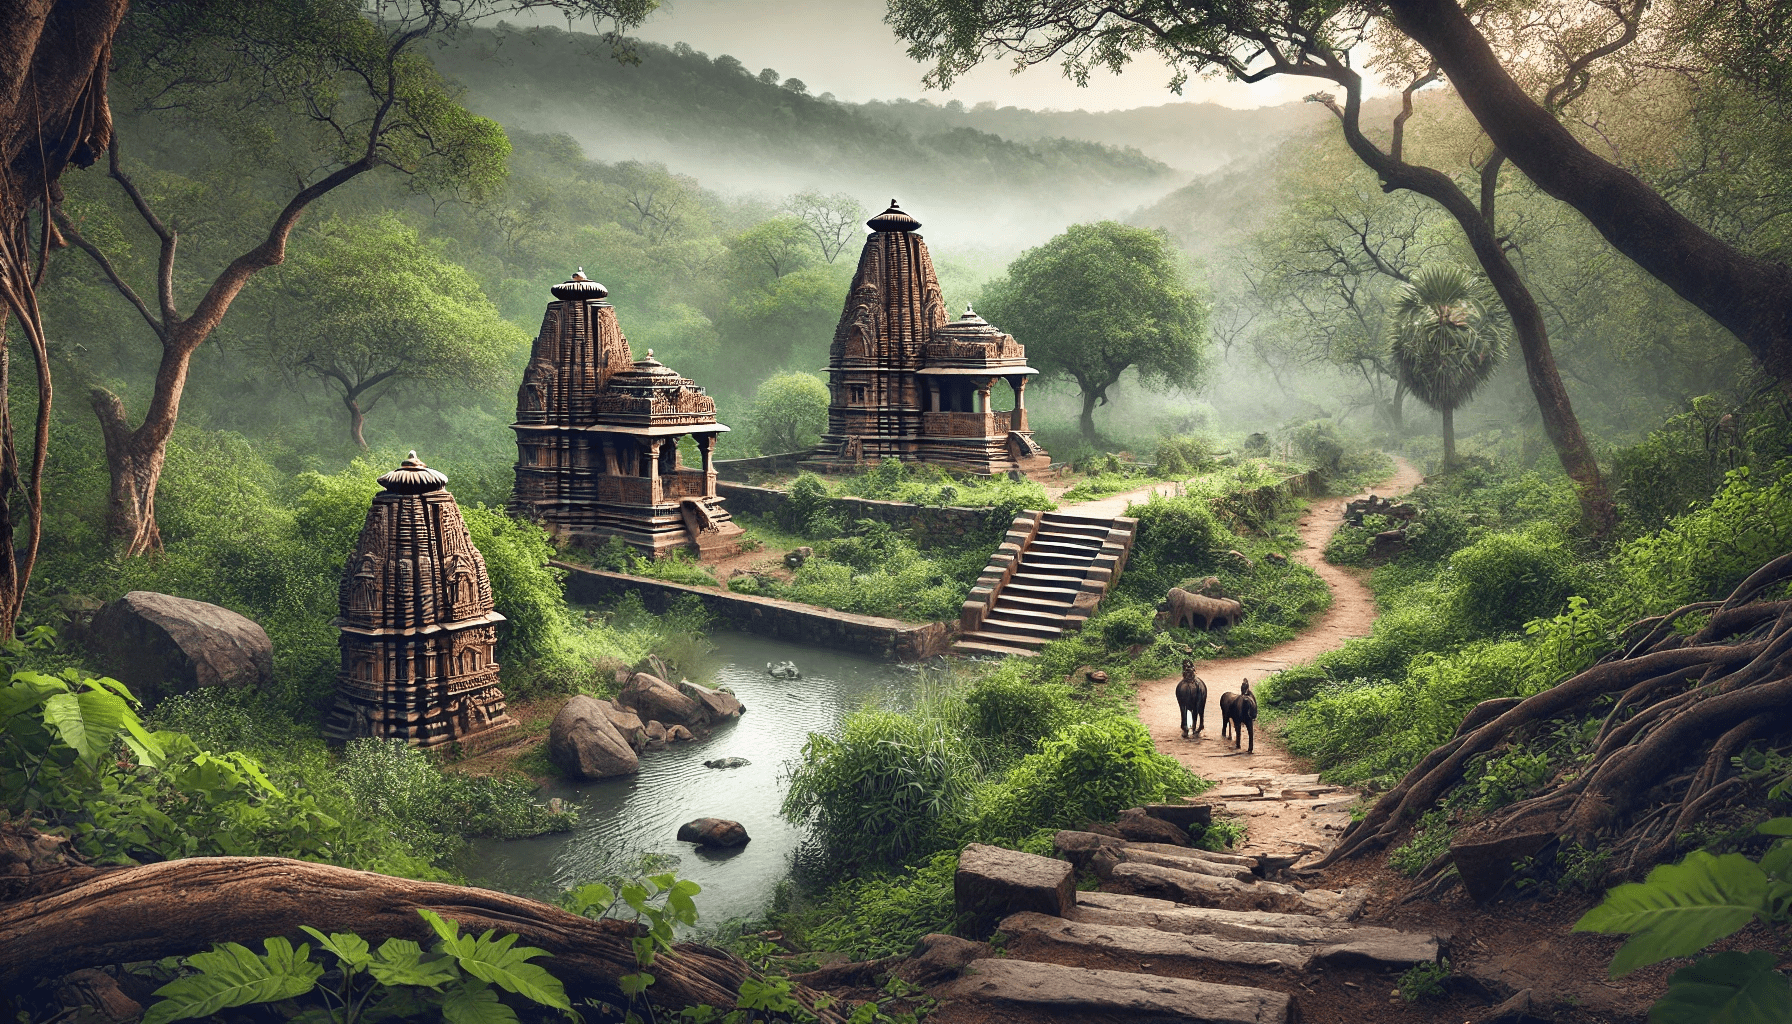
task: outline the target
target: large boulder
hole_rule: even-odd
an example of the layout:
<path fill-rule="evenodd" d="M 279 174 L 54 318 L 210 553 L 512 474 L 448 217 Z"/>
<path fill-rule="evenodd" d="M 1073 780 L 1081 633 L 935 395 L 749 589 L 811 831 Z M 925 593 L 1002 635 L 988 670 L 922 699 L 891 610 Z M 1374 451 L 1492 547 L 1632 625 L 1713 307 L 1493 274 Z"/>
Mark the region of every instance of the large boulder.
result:
<path fill-rule="evenodd" d="M 141 699 L 150 704 L 166 696 L 208 686 L 241 687 L 266 685 L 272 678 L 272 644 L 264 630 L 252 620 L 220 606 L 158 593 L 135 591 L 107 604 L 94 616 L 88 639 L 103 671 L 125 683 Z"/>
<path fill-rule="evenodd" d="M 632 711 L 622 708 L 607 700 L 596 701 L 612 725 L 638 752 L 645 743 L 645 724 L 641 718 Z"/>
<path fill-rule="evenodd" d="M 743 705 L 731 692 L 708 688 L 685 680 L 680 682 L 677 687 L 680 693 L 696 701 L 712 721 L 739 717 L 745 710 Z"/>
<path fill-rule="evenodd" d="M 678 688 L 649 673 L 638 672 L 633 674 L 616 698 L 616 703 L 621 707 L 634 711 L 644 720 L 656 720 L 664 724 L 702 725 L 708 718 L 708 713 L 698 701 L 680 692 Z"/>
<path fill-rule="evenodd" d="M 548 752 L 550 761 L 569 777 L 579 779 L 596 779 L 636 773 L 639 766 L 638 757 L 630 742 L 613 725 L 601 702 L 580 694 L 568 701 L 554 718 L 549 729 Z"/>
<path fill-rule="evenodd" d="M 741 823 L 725 819 L 706 817 L 682 825 L 678 830 L 677 839 L 682 842 L 691 842 L 703 847 L 718 848 L 729 848 L 743 846 L 751 840 Z"/>
<path fill-rule="evenodd" d="M 961 852 L 954 878 L 954 897 L 959 914 L 976 919 L 981 930 L 1016 912 L 1029 911 L 1060 916 L 1075 904 L 1076 880 L 1072 865 L 1067 861 L 972 842 Z"/>

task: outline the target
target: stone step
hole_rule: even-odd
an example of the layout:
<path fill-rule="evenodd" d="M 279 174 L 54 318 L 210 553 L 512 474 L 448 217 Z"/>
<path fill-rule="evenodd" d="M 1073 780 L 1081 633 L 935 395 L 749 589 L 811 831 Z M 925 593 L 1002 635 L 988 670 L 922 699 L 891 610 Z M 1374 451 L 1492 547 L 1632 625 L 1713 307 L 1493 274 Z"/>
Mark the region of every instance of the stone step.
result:
<path fill-rule="evenodd" d="M 1073 592 L 1068 591 L 1053 592 L 1061 596 L 1053 599 L 1031 596 L 1024 596 L 1017 592 L 1017 588 L 1009 587 L 1004 589 L 993 605 L 994 609 L 1011 608 L 1023 608 L 1058 615 L 1068 608 L 1073 598 Z"/>
<path fill-rule="evenodd" d="M 1080 591 L 1080 581 L 1070 581 L 1052 580 L 1049 585 L 1029 582 L 1010 582 L 1000 590 L 997 600 L 1012 595 L 1031 598 L 1040 601 L 1047 601 L 1068 606 Z"/>
<path fill-rule="evenodd" d="M 1094 892 L 1078 894 L 1078 903 L 1064 914 L 1067 919 L 1084 924 L 1146 928 L 1243 942 L 1292 944 L 1310 948 L 1321 961 L 1347 966 L 1401 969 L 1437 960 L 1441 944 L 1435 935 L 1371 926 L 1343 926 L 1311 916 L 1186 907 L 1166 901 L 1127 895 Z"/>
<path fill-rule="evenodd" d="M 1064 632 L 1062 625 L 1051 625 L 1008 617 L 999 613 L 986 616 L 982 624 L 981 632 L 1002 634 L 1046 640 L 1055 639 Z"/>
<path fill-rule="evenodd" d="M 1117 971 L 1070 967 L 1012 959 L 976 960 L 963 976 L 932 991 L 937 998 L 1020 1007 L 1061 1015 L 1070 1019 L 1112 1019 L 1189 1024 L 1288 1024 L 1292 1019 L 1292 1001 L 1288 994 L 1260 989 Z"/>
<path fill-rule="evenodd" d="M 1061 627 L 1066 619 L 1062 611 L 1043 611 L 1033 607 L 1010 606 L 1005 604 L 1006 599 L 999 599 L 992 612 L 995 616 L 1008 621 L 1031 622 L 1041 625 Z"/>
<path fill-rule="evenodd" d="M 1167 844 L 1140 842 L 1131 842 L 1124 844 L 1130 848 L 1145 850 L 1177 856 L 1198 858 L 1222 865 L 1235 865 L 1250 869 L 1258 867 L 1258 858 L 1245 855 L 1174 846 Z"/>
<path fill-rule="evenodd" d="M 1300 971 L 1308 970 L 1316 955 L 1306 947 L 1284 943 L 1244 942 L 1215 937 L 1164 931 L 1147 926 L 1130 926 L 1092 923 L 1028 911 L 1014 914 L 1002 920 L 998 929 L 1012 941 L 1024 938 L 1142 960 L 1150 963 L 1221 964 L 1237 967 L 1282 969 Z"/>
<path fill-rule="evenodd" d="M 1129 844 L 1113 847 L 1121 862 L 1151 864 L 1222 878 L 1226 878 L 1244 882 L 1255 881 L 1255 876 L 1250 868 L 1241 865 L 1220 863 L 1189 855 L 1190 851 L 1161 844 Z M 1145 849 L 1146 846 L 1178 851 L 1174 853 L 1159 852 L 1154 849 Z"/>
<path fill-rule="evenodd" d="M 1045 639 L 1015 634 L 980 631 L 967 631 L 960 634 L 960 643 L 971 642 L 1000 647 L 1004 647 L 1033 652 L 1046 643 Z"/>
<path fill-rule="evenodd" d="M 1366 894 L 1352 891 L 1342 893 L 1323 890 L 1304 891 L 1293 886 L 1269 881 L 1244 882 L 1152 864 L 1123 861 L 1112 868 L 1108 880 L 1131 888 L 1139 894 L 1202 907 L 1316 915 L 1338 921 L 1353 920 L 1361 911 Z"/>
<path fill-rule="evenodd" d="M 1027 556 L 1037 553 L 1050 553 L 1077 558 L 1086 562 L 1091 560 L 1100 552 L 1100 545 L 1093 542 L 1085 543 L 1074 543 L 1056 539 L 1048 539 L 1036 536 L 1026 549 Z"/>
<path fill-rule="evenodd" d="M 1081 582 L 1086 576 L 1086 569 L 1037 564 L 1024 560 L 1017 568 L 1013 580 L 1024 582 L 1033 582 L 1042 581 L 1048 584 L 1073 584 L 1080 587 Z"/>
<path fill-rule="evenodd" d="M 1092 535 L 1072 533 L 1042 527 L 1035 536 L 1034 543 L 1046 542 L 1098 552 L 1106 536 L 1098 537 Z"/>
<path fill-rule="evenodd" d="M 1040 551 L 1030 547 L 1022 556 L 1021 564 L 1022 568 L 1033 566 L 1043 566 L 1068 569 L 1086 570 L 1094 561 L 1093 557 L 1050 551 Z"/>

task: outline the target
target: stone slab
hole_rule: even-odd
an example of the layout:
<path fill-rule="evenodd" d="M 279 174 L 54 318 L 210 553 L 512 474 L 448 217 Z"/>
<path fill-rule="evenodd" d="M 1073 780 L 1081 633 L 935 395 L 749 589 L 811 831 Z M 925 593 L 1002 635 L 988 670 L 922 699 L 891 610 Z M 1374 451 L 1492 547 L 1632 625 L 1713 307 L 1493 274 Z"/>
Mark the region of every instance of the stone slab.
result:
<path fill-rule="evenodd" d="M 1287 1024 L 1292 1018 L 1292 1001 L 1287 994 L 1258 989 L 1116 971 L 1069 967 L 998 958 L 975 963 L 965 976 L 932 991 L 939 998 L 1014 1005 L 1085 1016 L 1198 1024 Z"/>
<path fill-rule="evenodd" d="M 960 855 L 954 878 L 955 903 L 959 912 L 972 917 L 983 926 L 1023 910 L 1058 916 L 1076 903 L 1075 871 L 1069 862 L 1008 849 L 974 843 L 968 845 Z"/>
<path fill-rule="evenodd" d="M 1124 884 L 1147 895 L 1202 907 L 1310 914 L 1346 921 L 1360 914 L 1367 893 L 1350 890 L 1342 893 L 1325 890 L 1304 891 L 1285 884 L 1261 880 L 1248 883 L 1150 864 L 1124 862 L 1116 865 L 1109 874 L 1110 881 Z"/>
<path fill-rule="evenodd" d="M 1121 862 L 1152 864 L 1218 877 L 1247 882 L 1255 878 L 1249 868 L 1240 865 L 1219 863 L 1201 858 L 1167 854 L 1139 848 L 1142 844 L 1129 844 L 1116 848 Z"/>
<path fill-rule="evenodd" d="M 1234 865 L 1254 869 L 1257 865 L 1256 858 L 1245 855 L 1174 846 L 1167 844 L 1141 843 L 1125 843 L 1127 848 L 1138 849 L 1177 856 L 1197 858 L 1219 864 Z"/>
<path fill-rule="evenodd" d="M 1418 964 L 1436 962 L 1440 954 L 1440 943 L 1436 936 L 1374 927 L 1350 929 L 1350 934 L 1342 941 L 1320 945 L 1316 950 L 1319 958 L 1330 965 L 1406 969 Z"/>
<path fill-rule="evenodd" d="M 1001 920 L 999 930 L 1012 938 L 1031 937 L 1063 945 L 1132 957 L 1152 962 L 1217 963 L 1243 967 L 1306 970 L 1315 956 L 1308 948 L 1290 944 L 1229 940 L 1210 935 L 1168 932 L 1149 927 L 1108 924 L 1068 919 L 1026 911 Z"/>

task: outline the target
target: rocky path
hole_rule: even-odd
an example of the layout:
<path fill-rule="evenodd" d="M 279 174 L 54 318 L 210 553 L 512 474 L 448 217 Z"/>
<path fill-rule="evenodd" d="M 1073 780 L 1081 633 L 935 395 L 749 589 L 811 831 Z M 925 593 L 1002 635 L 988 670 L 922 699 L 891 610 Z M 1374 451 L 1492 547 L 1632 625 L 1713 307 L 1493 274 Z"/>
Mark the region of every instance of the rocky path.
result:
<path fill-rule="evenodd" d="M 1332 591 L 1333 604 L 1310 629 L 1293 639 L 1252 656 L 1199 662 L 1197 672 L 1209 687 L 1204 731 L 1198 739 L 1184 740 L 1178 725 L 1179 710 L 1174 694 L 1177 676 L 1140 684 L 1140 714 L 1160 750 L 1171 754 L 1197 774 L 1219 784 L 1206 797 L 1243 819 L 1248 827 L 1245 853 L 1281 860 L 1330 846 L 1349 819 L 1346 808 L 1356 794 L 1320 784 L 1262 727 L 1258 727 L 1254 754 L 1220 738 L 1219 696 L 1237 690 L 1242 679 L 1257 685 L 1266 676 L 1340 646 L 1347 639 L 1369 633 L 1376 614 L 1375 600 L 1358 571 L 1324 562 L 1323 550 L 1342 521 L 1342 510 L 1355 495 L 1315 500 L 1298 523 L 1302 546 L 1293 556 L 1316 571 Z M 1406 492 L 1422 481 L 1422 475 L 1405 459 L 1396 459 L 1396 474 L 1363 492 L 1387 496 Z"/>

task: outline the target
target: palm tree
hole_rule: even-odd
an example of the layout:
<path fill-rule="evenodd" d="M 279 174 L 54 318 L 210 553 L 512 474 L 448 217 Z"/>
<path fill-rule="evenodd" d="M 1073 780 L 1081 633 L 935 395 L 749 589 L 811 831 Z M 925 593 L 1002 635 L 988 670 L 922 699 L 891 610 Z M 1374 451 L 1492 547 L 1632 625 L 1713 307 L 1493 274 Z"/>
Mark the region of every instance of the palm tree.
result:
<path fill-rule="evenodd" d="M 1399 377 L 1414 396 L 1442 414 L 1445 467 L 1455 463 L 1453 415 L 1489 379 L 1505 354 L 1509 324 L 1503 307 L 1486 295 L 1480 279 L 1468 269 L 1453 265 L 1433 265 L 1420 268 L 1410 280 L 1397 287 L 1391 321 L 1391 350 Z"/>

